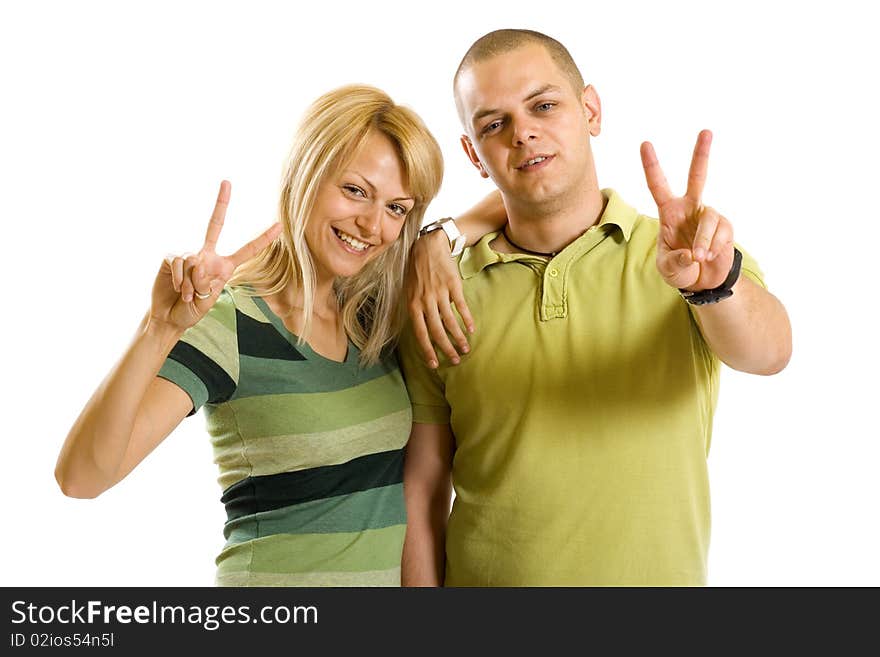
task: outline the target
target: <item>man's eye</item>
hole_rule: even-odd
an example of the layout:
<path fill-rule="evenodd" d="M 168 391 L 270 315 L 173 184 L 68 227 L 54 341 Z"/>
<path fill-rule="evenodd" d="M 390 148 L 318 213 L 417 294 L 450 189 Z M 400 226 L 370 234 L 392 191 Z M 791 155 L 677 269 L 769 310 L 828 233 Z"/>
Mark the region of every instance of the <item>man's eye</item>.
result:
<path fill-rule="evenodd" d="M 482 131 L 483 134 L 486 134 L 496 129 L 501 126 L 501 121 L 494 121 L 484 127 Z"/>
<path fill-rule="evenodd" d="M 543 103 L 537 106 L 536 109 L 537 110 L 541 112 L 545 112 L 550 110 L 556 104 L 549 102 L 545 103 Z"/>

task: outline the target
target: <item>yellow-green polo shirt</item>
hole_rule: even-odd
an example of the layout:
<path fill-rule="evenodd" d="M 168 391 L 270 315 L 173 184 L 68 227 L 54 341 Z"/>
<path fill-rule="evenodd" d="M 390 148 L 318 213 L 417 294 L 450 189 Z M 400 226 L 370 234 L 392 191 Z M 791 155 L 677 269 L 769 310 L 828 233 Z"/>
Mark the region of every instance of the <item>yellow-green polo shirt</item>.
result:
<path fill-rule="evenodd" d="M 400 352 L 416 423 L 450 423 L 457 442 L 452 471 L 455 498 L 448 526 L 446 585 L 457 586 L 648 585 L 704 585 L 710 532 L 710 509 L 707 458 L 718 391 L 720 361 L 710 352 L 684 299 L 661 279 L 655 264 L 658 220 L 640 215 L 611 190 L 602 191 L 608 201 L 600 221 L 554 257 L 501 254 L 489 247 L 495 232 L 464 252 L 459 263 L 466 298 L 478 328 L 469 338 L 472 349 L 456 367 L 442 359 L 436 372 L 425 367 L 410 330 L 403 334 Z M 744 253 L 742 272 L 763 286 L 762 276 L 754 260 Z"/>

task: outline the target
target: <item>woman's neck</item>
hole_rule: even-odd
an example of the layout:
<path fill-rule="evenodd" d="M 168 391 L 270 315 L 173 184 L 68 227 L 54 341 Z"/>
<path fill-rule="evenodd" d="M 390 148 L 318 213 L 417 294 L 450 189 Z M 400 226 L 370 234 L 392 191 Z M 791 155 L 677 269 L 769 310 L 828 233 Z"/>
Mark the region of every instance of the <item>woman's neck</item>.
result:
<path fill-rule="evenodd" d="M 305 308 L 304 296 L 302 288 L 290 282 L 287 286 L 267 299 L 276 314 L 283 318 L 296 318 L 296 323 L 300 324 L 304 318 Z M 336 321 L 340 314 L 340 310 L 332 281 L 319 281 L 314 289 L 313 301 L 311 309 L 311 315 L 314 320 L 329 321 Z"/>

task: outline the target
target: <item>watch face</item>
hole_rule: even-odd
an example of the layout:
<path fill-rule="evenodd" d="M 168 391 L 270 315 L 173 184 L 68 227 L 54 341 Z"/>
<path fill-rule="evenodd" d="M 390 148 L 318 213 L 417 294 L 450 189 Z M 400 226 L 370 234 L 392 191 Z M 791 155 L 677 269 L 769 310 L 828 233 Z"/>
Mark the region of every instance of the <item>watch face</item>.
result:
<path fill-rule="evenodd" d="M 457 239 L 461 234 L 454 222 L 451 219 L 446 221 L 442 224 L 442 228 L 451 242 Z"/>

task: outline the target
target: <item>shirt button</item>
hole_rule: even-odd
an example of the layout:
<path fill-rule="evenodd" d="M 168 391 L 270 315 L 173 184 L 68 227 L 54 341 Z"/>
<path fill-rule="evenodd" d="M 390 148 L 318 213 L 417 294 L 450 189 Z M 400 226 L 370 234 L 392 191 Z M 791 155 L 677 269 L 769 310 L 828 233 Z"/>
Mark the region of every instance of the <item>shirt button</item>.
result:
<path fill-rule="evenodd" d="M 548 272 L 550 276 L 555 278 L 556 277 L 558 276 L 558 271 L 556 268 L 552 268 Z"/>

